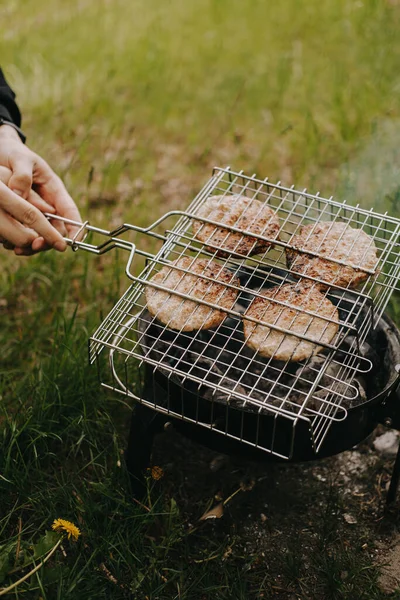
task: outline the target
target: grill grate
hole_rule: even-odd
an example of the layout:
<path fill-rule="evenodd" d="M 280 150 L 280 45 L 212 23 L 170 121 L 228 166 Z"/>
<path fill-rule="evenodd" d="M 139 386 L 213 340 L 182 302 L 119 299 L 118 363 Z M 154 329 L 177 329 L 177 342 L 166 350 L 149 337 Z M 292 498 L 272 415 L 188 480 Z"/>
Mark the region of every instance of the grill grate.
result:
<path fill-rule="evenodd" d="M 182 418 L 282 457 L 290 458 L 297 422 L 308 422 L 313 448 L 318 452 L 332 422 L 345 419 L 352 403 L 362 401 L 356 377 L 371 370 L 372 363 L 361 351 L 369 331 L 378 323 L 400 278 L 399 236 L 400 220 L 327 198 L 275 184 L 226 169 L 217 168 L 210 179 L 186 210 L 170 212 L 146 229 L 125 225 L 112 233 L 84 224 L 81 229 L 109 236 L 107 241 L 98 246 L 71 240 L 74 245 L 100 254 L 115 246 L 132 250 L 126 273 L 134 281 L 90 339 L 90 361 L 94 363 L 104 348 L 109 348 L 113 383 L 103 383 L 106 387 L 131 396 L 159 411 Z M 330 343 L 317 342 L 324 352 L 297 363 L 266 358 L 249 349 L 243 330 L 243 312 L 253 299 L 262 295 L 262 288 L 287 284 L 302 285 L 306 292 L 323 281 L 306 273 L 296 277 L 286 263 L 286 250 L 293 249 L 292 240 L 304 225 L 315 225 L 324 221 L 347 224 L 368 234 L 378 250 L 376 266 L 366 269 L 362 263 L 352 266 L 369 276 L 355 291 L 334 283 L 321 292 L 336 306 L 339 316 L 339 330 Z M 224 308 L 227 317 L 214 329 L 200 329 L 189 332 L 166 327 L 147 311 L 144 290 L 153 276 L 183 257 L 212 260 L 241 281 L 225 284 L 223 289 L 237 289 L 238 297 L 229 309 Z M 279 239 L 270 239 L 274 246 L 255 256 L 245 256 L 235 251 L 222 258 L 212 240 L 202 244 L 193 232 L 193 218 L 204 226 L 217 223 L 198 214 L 206 199 L 217 195 L 225 197 L 233 194 L 267 203 L 279 216 L 280 226 Z M 193 393 L 209 401 L 210 411 L 204 419 L 198 407 L 188 411 L 182 398 L 180 406 L 134 393 L 131 382 L 145 363 L 154 375 L 163 374 L 168 386 L 189 386 Z M 228 427 L 229 409 L 288 421 L 288 439 L 285 445 L 277 438 L 275 425 L 267 435 L 257 426 L 258 433 L 248 436 L 243 425 L 233 432 Z M 161 240 L 162 244 L 157 254 L 146 253 L 119 237 L 130 229 Z M 139 276 L 132 275 L 130 269 L 135 253 L 144 256 L 148 261 Z M 178 309 L 191 297 L 191 290 L 180 291 L 173 287 Z M 268 324 L 271 330 L 311 341 L 307 334 L 294 334 L 291 329 Z M 220 308 L 217 298 L 213 303 L 203 297 L 196 299 L 199 307 Z M 332 319 L 303 308 L 302 313 L 317 316 L 327 327 Z M 221 423 L 214 416 L 221 404 L 225 404 L 225 422 Z M 190 266 L 174 268 L 179 279 L 192 270 Z M 241 229 L 224 225 L 228 236 Z M 169 286 L 160 281 L 150 286 L 162 290 Z M 304 251 L 311 257 L 322 256 L 316 249 Z M 201 278 L 211 285 L 213 278 L 202 274 Z M 345 260 L 331 259 L 331 263 L 350 264 Z M 248 232 L 255 241 L 265 236 Z M 275 301 L 284 307 L 286 302 Z"/>

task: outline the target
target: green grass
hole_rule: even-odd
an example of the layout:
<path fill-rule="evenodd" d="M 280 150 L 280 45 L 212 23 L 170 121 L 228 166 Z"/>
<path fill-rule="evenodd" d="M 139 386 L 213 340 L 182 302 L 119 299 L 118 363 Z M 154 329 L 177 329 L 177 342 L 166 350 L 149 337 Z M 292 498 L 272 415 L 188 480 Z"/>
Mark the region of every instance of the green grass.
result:
<path fill-rule="evenodd" d="M 268 2 L 264 0 L 157 0 L 69 1 L 18 0 L 0 5 L 2 32 L 0 47 L 1 64 L 18 95 L 29 145 L 46 158 L 63 177 L 83 216 L 96 225 L 109 228 L 125 221 L 144 226 L 168 209 L 185 207 L 210 175 L 213 165 L 227 166 L 309 189 L 398 215 L 400 180 L 400 112 L 398 98 L 400 82 L 400 6 L 392 0 L 344 0 Z M 165 480 L 152 491 L 149 512 L 132 501 L 121 455 L 131 411 L 124 402 L 100 388 L 95 369 L 87 366 L 87 339 L 127 285 L 124 252 L 99 258 L 81 253 L 20 259 L 0 253 L 1 374 L 0 383 L 0 544 L 36 543 L 57 516 L 72 520 L 83 529 L 78 544 L 67 544 L 46 567 L 9 597 L 55 599 L 127 598 L 181 600 L 271 598 L 382 598 L 371 561 L 358 542 L 343 536 L 340 497 L 330 497 L 320 486 L 321 514 L 314 515 L 308 530 L 309 555 L 307 569 L 296 516 L 315 503 L 314 490 L 300 492 L 297 504 L 288 487 L 286 496 L 272 493 L 268 526 L 272 547 L 246 553 L 241 545 L 245 518 L 257 500 L 257 489 L 220 522 L 192 532 L 189 522 L 202 513 L 210 496 L 190 490 L 190 482 Z M 365 540 L 377 533 L 373 527 L 365 526 Z M 284 541 L 276 532 L 284 524 Z"/>

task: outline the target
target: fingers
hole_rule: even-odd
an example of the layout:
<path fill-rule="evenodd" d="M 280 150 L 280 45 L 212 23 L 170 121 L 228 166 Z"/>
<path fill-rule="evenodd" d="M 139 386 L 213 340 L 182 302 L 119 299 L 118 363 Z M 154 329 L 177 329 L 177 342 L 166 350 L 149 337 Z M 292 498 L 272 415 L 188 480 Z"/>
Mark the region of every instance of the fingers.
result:
<path fill-rule="evenodd" d="M 33 240 L 31 246 L 21 247 L 17 247 L 13 246 L 8 249 L 12 249 L 16 255 L 22 256 L 22 255 L 26 256 L 30 256 L 36 254 L 40 252 L 49 250 L 51 247 L 47 244 L 43 238 L 39 236 Z M 4 244 L 5 248 L 7 246 Z"/>
<path fill-rule="evenodd" d="M 28 199 L 29 202 L 38 208 L 41 212 L 50 213 L 55 213 L 55 208 L 43 200 L 35 191 L 31 190 Z M 33 254 L 50 249 L 51 247 L 42 236 L 38 236 L 33 242 L 29 254 Z M 52 220 L 51 225 L 59 232 L 61 236 L 66 237 L 68 236 L 68 232 L 64 222 L 57 220 Z M 16 248 L 14 252 L 18 255 L 28 255 L 28 250 L 25 248 Z"/>
<path fill-rule="evenodd" d="M 49 204 L 38 195 L 34 190 L 30 190 L 30 192 L 28 198 L 27 198 L 30 203 L 44 213 L 55 213 L 55 208 Z"/>
<path fill-rule="evenodd" d="M 34 252 L 38 252 L 48 250 L 49 248 L 48 244 L 45 241 L 43 237 L 39 236 L 33 242 L 31 247 Z"/>
<path fill-rule="evenodd" d="M 12 174 L 12 172 L 7 168 L 3 166 L 0 166 L 0 181 L 4 183 L 6 185 L 8 185 L 9 180 Z"/>
<path fill-rule="evenodd" d="M 14 250 L 14 254 L 18 256 L 31 256 L 37 254 L 38 252 L 34 250 L 30 247 L 13 247 L 12 249 Z"/>
<path fill-rule="evenodd" d="M 81 223 L 81 217 L 78 209 L 75 203 L 67 191 L 63 183 L 60 179 L 43 159 L 37 157 L 35 164 L 35 168 L 33 176 L 35 188 L 43 199 L 51 205 L 55 207 L 56 213 L 61 216 Z M 72 225 L 67 224 L 66 226 L 70 236 L 77 231 L 77 227 Z M 56 225 L 54 220 L 53 225 Z"/>
<path fill-rule="evenodd" d="M 4 183 L 0 182 L 0 206 L 7 215 L 11 217 L 21 225 L 32 229 L 44 238 L 47 243 L 58 251 L 64 251 L 66 248 L 66 243 L 58 231 L 52 226 L 44 215 L 40 211 L 40 210 L 28 202 L 11 191 Z M 20 243 L 13 242 L 10 238 L 3 234 L 3 237 L 17 246 L 25 246 L 31 243 L 37 236 L 37 235 Z M 9 231 L 9 218 L 4 221 Z M 21 233 L 19 227 L 17 232 Z"/>
<path fill-rule="evenodd" d="M 54 213 L 55 211 L 54 207 L 46 202 L 35 192 L 31 188 L 28 195 L 28 201 L 38 208 L 42 212 L 47 212 Z M 11 170 L 6 167 L 0 165 L 0 181 L 9 187 L 10 187 L 9 183 L 13 175 Z"/>
<path fill-rule="evenodd" d="M 34 153 L 18 152 L 13 152 L 9 157 L 9 166 L 12 171 L 12 174 L 9 180 L 8 185 L 12 191 L 23 198 L 28 199 L 33 179 L 34 157 Z"/>
<path fill-rule="evenodd" d="M 52 247 L 60 251 L 65 251 L 66 243 L 63 237 L 73 238 L 79 227 L 56 220 L 49 221 L 42 213 L 58 214 L 60 216 L 80 223 L 81 219 L 78 209 L 61 180 L 42 158 L 24 146 L 9 153 L 7 165 L 9 169 L 0 165 L 0 233 L 18 255 L 27 255 L 48 249 Z"/>
<path fill-rule="evenodd" d="M 14 246 L 16 245 L 5 240 L 3 247 L 9 250 L 13 250 L 16 255 L 23 256 L 21 255 L 27 256 L 35 254 L 41 251 L 47 250 L 51 247 L 45 241 L 43 237 L 39 236 L 34 238 L 31 246 Z M 28 201 L 42 212 L 51 213 L 55 213 L 55 208 L 43 200 L 37 193 L 32 190 L 30 190 Z M 12 174 L 12 172 L 6 167 L 0 166 L 0 181 L 7 185 Z M 56 228 L 63 237 L 67 237 L 68 233 L 63 222 L 57 222 L 57 226 Z M 25 230 L 21 231 L 18 227 L 17 237 L 12 238 L 19 241 L 24 240 L 28 243 L 28 239 L 31 239 L 32 235 L 32 230 L 30 236 L 25 237 L 21 236 Z M 8 226 L 6 228 L 3 222 L 4 238 L 5 239 L 9 230 L 10 222 L 8 222 Z M 15 225 L 16 221 L 12 220 L 12 230 L 15 231 Z M 0 218 L 4 218 L 2 215 Z"/>
<path fill-rule="evenodd" d="M 42 212 L 47 213 L 53 214 L 56 212 L 55 208 L 46 202 L 33 190 L 31 190 L 28 199 L 28 201 Z M 59 232 L 61 236 L 66 237 L 68 233 L 65 223 L 62 221 L 54 219 L 50 221 L 52 226 Z"/>
<path fill-rule="evenodd" d="M 11 217 L 7 212 L 0 208 L 0 238 L 5 240 L 4 244 L 6 248 L 11 249 L 15 246 L 22 247 L 31 245 L 37 236 L 36 232 L 30 229 L 25 227 L 20 223 Z"/>
<path fill-rule="evenodd" d="M 0 226 L 1 238 L 4 239 L 3 245 L 5 249 L 14 251 L 17 255 L 27 255 L 33 253 L 30 246 L 22 247 L 15 247 L 15 244 L 8 240 L 12 239 L 14 242 L 23 244 L 28 243 L 33 238 L 32 244 L 35 244 L 36 238 L 35 237 L 36 233 L 23 227 L 21 228 L 20 224 L 0 209 Z M 0 166 L 0 181 L 7 185 L 12 174 L 10 170 L 4 166 Z M 42 202 L 48 206 L 47 203 Z"/>

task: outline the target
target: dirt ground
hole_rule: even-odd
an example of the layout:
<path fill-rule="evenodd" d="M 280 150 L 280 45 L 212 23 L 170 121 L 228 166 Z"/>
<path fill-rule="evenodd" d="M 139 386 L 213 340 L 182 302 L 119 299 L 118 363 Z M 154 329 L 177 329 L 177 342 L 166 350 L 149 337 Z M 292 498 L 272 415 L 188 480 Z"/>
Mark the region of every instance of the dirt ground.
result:
<path fill-rule="evenodd" d="M 380 425 L 365 442 L 350 450 L 333 457 L 302 464 L 256 463 L 217 454 L 183 437 L 171 428 L 157 438 L 154 445 L 153 463 L 161 466 L 165 473 L 162 483 L 164 493 L 174 496 L 190 527 L 197 523 L 210 529 L 210 535 L 232 540 L 232 548 L 228 545 L 228 553 L 242 557 L 251 556 L 257 565 L 258 559 L 266 561 L 272 588 L 277 590 L 277 598 L 291 600 L 320 596 L 300 595 L 297 584 L 290 585 L 290 580 L 312 579 L 313 568 L 320 572 L 324 553 L 338 571 L 337 577 L 344 580 L 350 578 L 359 561 L 367 568 L 378 564 L 381 568 L 381 574 L 376 584 L 383 594 L 372 598 L 397 595 L 400 589 L 400 521 L 398 517 L 400 497 L 390 507 L 386 507 L 386 496 L 399 440 L 399 434 Z M 318 576 L 314 582 L 318 589 Z"/>

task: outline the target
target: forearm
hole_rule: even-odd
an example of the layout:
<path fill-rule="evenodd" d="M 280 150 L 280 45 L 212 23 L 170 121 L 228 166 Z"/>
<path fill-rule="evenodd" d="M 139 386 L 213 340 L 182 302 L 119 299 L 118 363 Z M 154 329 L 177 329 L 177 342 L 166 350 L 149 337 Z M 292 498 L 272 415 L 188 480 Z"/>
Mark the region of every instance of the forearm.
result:
<path fill-rule="evenodd" d="M 18 107 L 15 101 L 15 95 L 14 93 L 8 84 L 1 69 L 0 70 L 0 115 L 3 119 L 8 120 L 18 126 L 22 125 L 21 124 L 21 115 Z"/>

